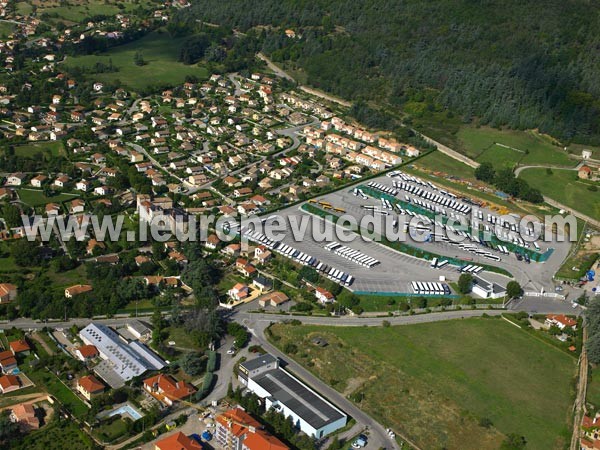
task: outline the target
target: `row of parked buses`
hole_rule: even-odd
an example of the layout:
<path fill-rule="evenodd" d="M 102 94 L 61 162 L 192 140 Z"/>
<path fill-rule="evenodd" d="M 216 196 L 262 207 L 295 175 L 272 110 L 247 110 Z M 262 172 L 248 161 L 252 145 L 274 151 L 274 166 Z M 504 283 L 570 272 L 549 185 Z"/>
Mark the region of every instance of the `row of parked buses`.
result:
<path fill-rule="evenodd" d="M 338 242 L 334 241 L 326 245 L 325 249 L 332 252 L 337 255 L 349 260 L 355 263 L 364 267 L 371 268 L 379 264 L 380 261 L 361 252 L 361 251 L 353 249 L 350 247 L 345 246 Z"/>
<path fill-rule="evenodd" d="M 242 230 L 242 235 L 249 240 L 265 245 L 268 248 L 302 265 L 310 266 L 322 273 L 329 278 L 334 281 L 345 286 L 350 286 L 354 280 L 354 277 L 342 271 L 329 266 L 318 260 L 314 257 L 280 241 L 274 241 L 258 231 Z"/>
<path fill-rule="evenodd" d="M 373 188 L 390 195 L 395 196 L 397 195 L 398 191 L 395 189 L 373 181 L 370 181 L 368 184 L 369 187 Z"/>
<path fill-rule="evenodd" d="M 412 281 L 411 284 L 412 291 L 417 294 L 426 295 L 449 295 L 451 292 L 447 284 L 438 282 L 426 282 Z"/>
<path fill-rule="evenodd" d="M 352 190 L 354 196 L 360 197 L 364 200 L 368 200 L 368 196 L 359 188 L 354 188 L 353 191 Z"/>
<path fill-rule="evenodd" d="M 440 269 L 444 267 L 449 263 L 448 260 L 443 260 L 441 261 L 436 257 L 431 261 L 430 266 L 430 267 L 436 269 Z"/>
<path fill-rule="evenodd" d="M 462 273 L 468 273 L 477 274 L 483 270 L 483 267 L 475 265 L 466 265 L 461 268 L 458 270 Z"/>
<path fill-rule="evenodd" d="M 448 193 L 444 190 L 445 195 L 439 194 L 426 189 L 403 182 L 398 182 L 394 181 L 393 183 L 396 188 L 406 191 L 416 196 L 432 202 L 444 207 L 452 209 L 462 214 L 467 214 L 471 211 L 472 207 L 461 203 L 452 198 L 448 198 Z M 434 190 L 441 192 L 437 188 L 433 187 Z"/>

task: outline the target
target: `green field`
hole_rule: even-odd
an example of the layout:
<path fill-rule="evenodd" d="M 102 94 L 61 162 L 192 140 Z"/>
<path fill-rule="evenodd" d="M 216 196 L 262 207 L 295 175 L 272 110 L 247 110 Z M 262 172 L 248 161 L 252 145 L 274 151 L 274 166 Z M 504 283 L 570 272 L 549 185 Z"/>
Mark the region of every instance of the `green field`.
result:
<path fill-rule="evenodd" d="M 182 83 L 187 75 L 194 75 L 201 79 L 207 78 L 208 74 L 206 68 L 196 65 L 185 65 L 177 61 L 180 47 L 185 38 L 172 39 L 167 33 L 153 32 L 136 41 L 117 47 L 99 55 L 88 55 L 69 58 L 66 65 L 72 66 L 93 67 L 98 61 L 108 65 L 111 59 L 113 64 L 120 69 L 116 72 L 93 74 L 94 79 L 106 82 L 113 82 L 117 80 L 134 89 L 141 89 L 153 85 L 173 85 Z M 146 63 L 143 67 L 134 64 L 134 57 L 137 51 L 141 52 Z"/>
<path fill-rule="evenodd" d="M 49 142 L 28 143 L 14 147 L 15 155 L 23 157 L 32 157 L 37 154 L 43 154 L 44 159 L 48 160 L 52 157 L 61 156 L 65 156 L 66 154 L 64 147 L 61 141 L 47 141 Z"/>
<path fill-rule="evenodd" d="M 66 201 L 72 200 L 79 197 L 79 195 L 73 194 L 63 193 L 56 195 L 50 197 L 46 196 L 42 190 L 28 189 L 18 189 L 17 193 L 21 201 L 26 204 L 33 207 L 44 205 L 51 202 L 54 203 L 60 203 Z"/>
<path fill-rule="evenodd" d="M 28 372 L 28 375 L 37 386 L 43 387 L 62 404 L 66 407 L 76 416 L 81 417 L 85 415 L 89 410 L 80 398 L 64 384 L 61 381 L 56 375 L 43 369 L 38 369 L 38 370 Z"/>
<path fill-rule="evenodd" d="M 475 180 L 474 169 L 459 161 L 450 157 L 445 154 L 438 151 L 435 151 L 419 159 L 415 164 L 418 166 L 434 172 L 441 172 L 456 177 L 467 180 Z"/>
<path fill-rule="evenodd" d="M 8 22 L 4 21 L 0 21 L 0 37 L 5 39 L 6 38 L 15 31 L 15 24 Z"/>
<path fill-rule="evenodd" d="M 295 343 L 300 351 L 293 357 L 326 382 L 347 396 L 383 424 L 406 434 L 424 449 L 497 449 L 508 432 L 526 436 L 528 449 L 562 449 L 570 437 L 568 420 L 573 394 L 572 383 L 576 367 L 575 358 L 498 318 L 494 319 L 471 319 L 393 327 L 324 327 L 275 324 L 270 328 L 280 349 L 287 343 Z M 330 344 L 323 348 L 312 345 L 310 339 L 320 335 Z M 482 419 L 491 420 L 492 426 L 484 427 Z"/>
<path fill-rule="evenodd" d="M 561 147 L 554 145 L 549 138 L 532 131 L 500 130 L 488 127 L 461 127 L 456 136 L 460 150 L 473 159 L 479 162 L 491 162 L 511 167 L 515 164 L 526 165 L 544 164 L 574 167 L 577 162 L 569 159 L 568 154 Z"/>
<path fill-rule="evenodd" d="M 594 406 L 596 410 L 600 409 L 600 367 L 593 367 L 595 368 L 590 368 L 588 378 L 588 385 L 587 390 L 586 401 Z"/>
<path fill-rule="evenodd" d="M 70 23 L 78 23 L 87 18 L 100 15 L 113 16 L 121 13 L 130 12 L 136 8 L 149 6 L 151 2 L 146 0 L 138 1 L 125 0 L 121 1 L 110 0 L 106 1 L 98 0 L 72 0 L 67 4 L 62 4 L 58 1 L 32 2 L 36 3 L 38 15 L 49 21 L 60 21 Z M 26 14 L 31 13 L 31 6 L 24 2 L 19 2 L 16 9 L 22 14 Z"/>
<path fill-rule="evenodd" d="M 598 192 L 591 192 L 588 188 L 595 183 L 578 180 L 576 171 L 556 169 L 552 169 L 552 173 L 550 176 L 545 169 L 540 168 L 524 169 L 519 176 L 526 180 L 533 187 L 538 189 L 551 198 L 565 205 L 583 213 L 593 218 L 600 219 L 600 202 L 597 200 L 599 195 Z M 600 187 L 598 182 L 594 185 Z"/>
<path fill-rule="evenodd" d="M 17 450 L 63 450 L 67 444 L 70 450 L 88 450 L 95 447 L 93 441 L 84 433 L 80 430 L 75 422 L 71 421 L 54 421 L 49 425 L 39 430 L 26 435 L 23 439 L 12 443 L 10 448 Z"/>

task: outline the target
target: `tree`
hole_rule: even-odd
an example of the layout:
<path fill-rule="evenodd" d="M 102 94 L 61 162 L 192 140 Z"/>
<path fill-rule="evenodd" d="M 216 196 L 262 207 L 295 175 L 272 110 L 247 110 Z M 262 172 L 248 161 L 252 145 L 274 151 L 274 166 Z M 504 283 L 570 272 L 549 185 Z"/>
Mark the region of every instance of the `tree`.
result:
<path fill-rule="evenodd" d="M 137 50 L 134 56 L 134 64 L 138 66 L 142 66 L 145 65 L 145 61 L 141 52 Z"/>
<path fill-rule="evenodd" d="M 492 163 L 488 162 L 482 162 L 480 166 L 476 168 L 474 174 L 477 179 L 491 184 L 495 177 L 495 171 Z"/>
<path fill-rule="evenodd" d="M 0 443 L 8 443 L 12 438 L 16 437 L 19 433 L 19 423 L 13 423 L 10 419 L 10 410 L 5 410 L 0 413 Z"/>
<path fill-rule="evenodd" d="M 458 289 L 461 294 L 466 294 L 470 292 L 471 292 L 473 280 L 472 274 L 464 273 L 462 274 L 461 274 L 458 280 Z"/>
<path fill-rule="evenodd" d="M 515 433 L 509 433 L 506 438 L 501 445 L 500 450 L 521 450 L 525 448 L 527 443 L 526 438 Z"/>
<path fill-rule="evenodd" d="M 518 282 L 514 281 L 510 281 L 507 285 L 507 295 L 510 299 L 521 296 L 523 292 L 523 290 Z"/>
<path fill-rule="evenodd" d="M 191 352 L 184 354 L 180 361 L 180 365 L 187 375 L 196 376 L 203 372 L 205 366 L 204 361 L 199 353 L 194 352 Z"/>

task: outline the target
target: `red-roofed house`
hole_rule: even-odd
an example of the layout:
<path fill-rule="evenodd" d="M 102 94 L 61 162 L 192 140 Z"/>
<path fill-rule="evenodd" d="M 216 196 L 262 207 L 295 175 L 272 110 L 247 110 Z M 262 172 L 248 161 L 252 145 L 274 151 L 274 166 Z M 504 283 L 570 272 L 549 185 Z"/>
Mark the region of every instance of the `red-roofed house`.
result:
<path fill-rule="evenodd" d="M 19 353 L 28 354 L 31 350 L 31 348 L 28 343 L 23 339 L 18 340 L 9 342 L 9 346 L 13 355 L 15 355 Z"/>
<path fill-rule="evenodd" d="M 21 431 L 25 432 L 36 429 L 40 428 L 40 423 L 39 419 L 36 415 L 35 408 L 30 404 L 18 404 L 13 407 L 10 416 L 10 420 L 14 423 L 19 423 Z"/>
<path fill-rule="evenodd" d="M 76 355 L 81 361 L 86 362 L 91 360 L 99 356 L 99 353 L 97 349 L 94 345 L 83 345 L 74 351 Z"/>
<path fill-rule="evenodd" d="M 5 375 L 0 377 L 0 390 L 3 394 L 15 391 L 21 388 L 21 384 L 20 380 L 17 376 L 13 375 Z"/>
<path fill-rule="evenodd" d="M 199 442 L 187 436 L 181 432 L 177 432 L 177 433 L 160 440 L 155 443 L 155 450 L 201 450 L 202 446 Z"/>
<path fill-rule="evenodd" d="M 17 295 L 17 286 L 13 284 L 9 283 L 0 283 L 0 303 L 7 303 L 15 300 Z"/>
<path fill-rule="evenodd" d="M 249 289 L 247 285 L 242 283 L 237 283 L 236 285 L 229 290 L 228 291 L 228 296 L 233 299 L 239 301 L 244 299 L 248 297 L 249 291 Z"/>
<path fill-rule="evenodd" d="M 196 388 L 189 383 L 181 381 L 176 381 L 172 376 L 161 374 L 159 374 L 144 380 L 143 385 L 144 389 L 164 404 L 170 406 L 177 401 L 186 399 L 196 392 Z"/>
<path fill-rule="evenodd" d="M 18 364 L 16 359 L 13 354 L 11 350 L 8 350 L 0 352 L 0 369 L 5 373 L 9 372 L 14 369 L 17 368 Z"/>
<path fill-rule="evenodd" d="M 331 303 L 335 301 L 335 299 L 334 295 L 330 292 L 322 288 L 318 287 L 317 287 L 315 291 L 315 296 L 319 302 L 324 303 L 322 304 Z"/>
<path fill-rule="evenodd" d="M 560 330 L 564 330 L 564 329 L 569 327 L 576 330 L 577 320 L 573 319 L 562 314 L 560 315 L 547 315 L 545 322 L 548 326 L 557 326 Z"/>
<path fill-rule="evenodd" d="M 91 400 L 94 397 L 104 392 L 105 388 L 104 384 L 99 381 L 94 375 L 88 375 L 90 376 L 85 376 L 79 379 L 77 383 L 77 389 L 87 400 Z"/>
<path fill-rule="evenodd" d="M 235 408 L 217 416 L 216 421 L 217 424 L 215 434 L 215 438 L 218 443 L 225 448 L 232 448 L 242 450 L 289 450 L 289 447 L 284 444 L 276 438 L 265 431 L 260 423 L 246 412 L 240 408 Z M 232 447 L 227 447 L 230 442 Z"/>

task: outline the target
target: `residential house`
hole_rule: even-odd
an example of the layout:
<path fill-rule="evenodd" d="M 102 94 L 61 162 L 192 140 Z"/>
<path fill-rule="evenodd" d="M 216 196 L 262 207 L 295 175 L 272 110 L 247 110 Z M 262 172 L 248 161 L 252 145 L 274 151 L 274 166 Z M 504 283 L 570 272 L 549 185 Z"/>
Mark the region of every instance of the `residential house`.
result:
<path fill-rule="evenodd" d="M 25 339 L 21 339 L 9 342 L 9 346 L 10 350 L 15 357 L 18 354 L 28 355 L 30 353 L 31 349 L 30 345 L 28 343 Z"/>
<path fill-rule="evenodd" d="M 172 435 L 157 441 L 154 446 L 154 450 L 202 450 L 202 445 L 197 441 L 187 436 L 181 432 L 177 432 Z"/>
<path fill-rule="evenodd" d="M 232 299 L 238 301 L 239 301 L 243 300 L 247 298 L 249 294 L 249 289 L 247 285 L 242 283 L 238 283 L 230 289 L 228 291 L 228 296 Z"/>
<path fill-rule="evenodd" d="M 95 397 L 103 393 L 105 389 L 105 385 L 101 382 L 93 375 L 89 375 L 80 378 L 77 383 L 76 389 L 83 397 L 90 401 Z"/>
<path fill-rule="evenodd" d="M 84 362 L 87 362 L 94 359 L 98 357 L 99 355 L 98 349 L 93 345 L 82 345 L 75 350 L 75 354 L 77 358 Z"/>
<path fill-rule="evenodd" d="M 19 377 L 14 375 L 4 375 L 0 377 L 0 392 L 4 394 L 15 391 L 21 388 L 22 385 Z"/>
<path fill-rule="evenodd" d="M 22 173 L 13 173 L 8 176 L 7 180 L 6 185 L 13 186 L 21 186 L 24 181 L 26 178 L 26 174 Z"/>
<path fill-rule="evenodd" d="M 551 314 L 546 316 L 545 323 L 548 326 L 557 326 L 561 331 L 567 328 L 571 328 L 575 330 L 577 326 L 577 320 L 568 317 L 563 314 L 557 315 Z"/>
<path fill-rule="evenodd" d="M 17 294 L 18 289 L 16 285 L 9 283 L 0 283 L 0 304 L 11 302 L 16 300 Z"/>
<path fill-rule="evenodd" d="M 30 180 L 30 184 L 34 187 L 41 188 L 44 182 L 46 181 L 48 177 L 44 175 L 37 175 L 37 176 L 33 178 Z"/>
<path fill-rule="evenodd" d="M 278 307 L 285 303 L 289 301 L 289 297 L 284 293 L 279 291 L 275 291 L 267 294 L 263 296 L 259 299 L 259 306 L 264 308 L 265 307 L 270 306 L 274 307 Z"/>
<path fill-rule="evenodd" d="M 26 404 L 22 403 L 16 405 L 12 407 L 10 415 L 10 420 L 14 423 L 18 423 L 22 432 L 27 432 L 33 430 L 39 429 L 40 425 L 40 421 L 36 414 L 35 407 L 31 404 Z"/>
<path fill-rule="evenodd" d="M 182 400 L 189 400 L 193 394 L 197 391 L 195 387 L 189 383 L 175 380 L 172 376 L 165 374 L 159 374 L 144 380 L 143 385 L 145 390 L 162 403 L 168 406 L 172 406 L 176 402 Z"/>
<path fill-rule="evenodd" d="M 93 289 L 91 285 L 87 285 L 79 284 L 66 288 L 65 291 L 65 297 L 68 298 L 72 298 L 78 295 L 92 291 Z"/>
<path fill-rule="evenodd" d="M 315 290 L 315 296 L 320 303 L 324 304 L 331 303 L 335 301 L 335 299 L 334 295 L 330 292 L 318 286 Z"/>

